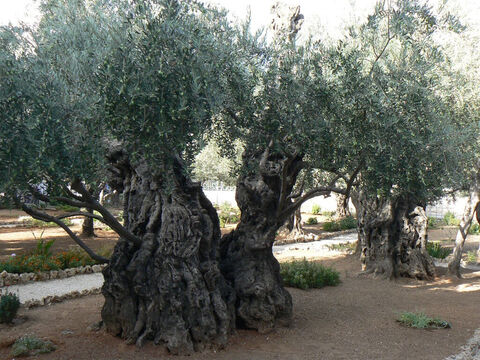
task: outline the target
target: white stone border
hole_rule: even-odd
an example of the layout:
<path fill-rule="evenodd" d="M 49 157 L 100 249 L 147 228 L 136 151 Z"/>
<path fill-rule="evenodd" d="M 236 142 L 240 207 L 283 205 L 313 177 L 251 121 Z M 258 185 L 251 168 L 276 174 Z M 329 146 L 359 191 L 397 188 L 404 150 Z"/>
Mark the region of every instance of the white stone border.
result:
<path fill-rule="evenodd" d="M 0 273 L 0 288 L 13 285 L 17 285 L 24 284 L 37 281 L 45 281 L 49 280 L 62 279 L 82 274 L 98 273 L 102 271 L 108 264 L 97 264 L 95 265 L 89 265 L 75 268 L 71 268 L 63 270 L 52 270 L 47 272 L 29 273 L 15 274 L 17 273 L 9 273 L 5 271 Z"/>

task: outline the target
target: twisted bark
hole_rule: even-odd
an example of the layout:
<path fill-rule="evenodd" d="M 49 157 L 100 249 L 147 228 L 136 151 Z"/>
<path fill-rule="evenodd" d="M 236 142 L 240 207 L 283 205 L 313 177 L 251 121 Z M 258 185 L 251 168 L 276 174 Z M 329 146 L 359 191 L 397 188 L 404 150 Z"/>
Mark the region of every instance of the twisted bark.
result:
<path fill-rule="evenodd" d="M 264 332 L 269 331 L 278 325 L 285 326 L 290 323 L 292 312 L 292 297 L 283 287 L 279 265 L 272 252 L 272 248 L 277 231 L 286 221 L 284 210 L 293 203 L 289 197 L 303 162 L 299 155 L 283 156 L 276 153 L 271 154 L 268 149 L 262 154 L 244 154 L 244 164 L 255 165 L 253 169 L 244 173 L 238 180 L 236 191 L 236 200 L 241 212 L 240 222 L 236 229 L 222 238 L 220 264 L 221 270 L 227 280 L 231 282 L 236 292 L 236 306 L 237 326 L 251 328 Z"/>
<path fill-rule="evenodd" d="M 431 279 L 435 274 L 434 262 L 426 251 L 427 235 L 427 217 L 425 213 L 425 207 L 408 198 L 386 199 L 380 199 L 376 197 L 369 197 L 364 193 L 360 191 L 356 197 L 356 201 L 359 235 L 359 242 L 361 249 L 362 270 L 369 273 L 381 274 L 387 277 L 392 278 L 403 276 L 421 279 Z"/>
<path fill-rule="evenodd" d="M 159 174 L 154 172 L 144 163 L 130 165 L 123 153 L 117 152 L 111 156 L 117 181 L 111 182 L 124 193 L 124 227 L 142 240 L 140 246 L 121 237 L 114 250 L 109 265 L 104 271 L 105 282 L 102 289 L 105 301 L 102 311 L 102 318 L 108 331 L 138 345 L 151 338 L 156 344 L 164 343 L 170 352 L 177 354 L 189 354 L 212 344 L 221 347 L 226 344 L 228 335 L 235 323 L 234 303 L 235 297 L 231 287 L 226 283 L 219 270 L 217 260 L 220 231 L 218 218 L 212 205 L 203 193 L 199 184 L 193 183 L 185 176 L 181 162 L 176 158 L 172 167 Z"/>

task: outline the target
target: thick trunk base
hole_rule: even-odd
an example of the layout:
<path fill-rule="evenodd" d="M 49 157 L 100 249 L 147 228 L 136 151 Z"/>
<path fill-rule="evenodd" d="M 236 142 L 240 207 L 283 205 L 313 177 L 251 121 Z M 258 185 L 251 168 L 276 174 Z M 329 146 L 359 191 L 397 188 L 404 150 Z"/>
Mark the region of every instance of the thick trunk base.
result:
<path fill-rule="evenodd" d="M 423 207 L 405 199 L 387 200 L 381 200 L 377 198 L 369 199 L 361 195 L 357 198 L 357 211 L 359 234 L 359 239 L 361 250 L 362 271 L 385 276 L 390 278 L 401 277 L 410 277 L 420 279 L 431 279 L 435 274 L 434 264 L 426 249 L 427 237 L 427 218 Z"/>
<path fill-rule="evenodd" d="M 236 307 L 237 325 L 243 327 L 257 329 L 261 332 L 268 332 L 276 326 L 286 326 L 290 324 L 292 312 L 292 299 L 290 294 L 284 289 L 279 265 L 272 252 L 272 248 L 277 232 L 291 214 L 279 215 L 291 202 L 287 197 L 291 192 L 301 166 L 301 157 L 297 156 L 286 159 L 277 153 L 269 154 L 268 149 L 262 154 L 244 154 L 244 163 L 250 165 L 249 170 L 237 181 L 236 200 L 241 212 L 240 223 L 234 231 L 222 238 L 220 249 L 220 265 L 223 276 L 233 285 L 236 295 Z"/>
<path fill-rule="evenodd" d="M 105 282 L 102 289 L 105 301 L 102 311 L 102 318 L 108 332 L 141 346 L 146 340 L 152 340 L 157 344 L 165 344 L 169 351 L 175 354 L 190 354 L 212 345 L 222 347 L 227 343 L 228 335 L 234 327 L 234 292 L 221 275 L 217 264 L 218 244 L 220 237 L 219 221 L 214 208 L 204 195 L 199 186 L 188 181 L 181 173 L 181 168 L 175 170 L 172 176 L 175 180 L 171 191 L 167 194 L 160 190 L 162 183 L 143 165 L 130 169 L 117 158 L 117 167 L 122 169 L 123 187 L 125 198 L 124 214 L 126 227 L 143 241 L 139 247 L 120 239 L 111 258 L 109 266 L 104 270 Z"/>

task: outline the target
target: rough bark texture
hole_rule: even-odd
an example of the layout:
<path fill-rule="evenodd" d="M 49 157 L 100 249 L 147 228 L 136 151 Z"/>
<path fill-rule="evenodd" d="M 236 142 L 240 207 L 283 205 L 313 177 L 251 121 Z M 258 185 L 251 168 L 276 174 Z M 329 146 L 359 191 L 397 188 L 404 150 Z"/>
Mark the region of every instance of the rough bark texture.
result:
<path fill-rule="evenodd" d="M 254 164 L 255 169 L 247 172 L 239 178 L 236 190 L 236 200 L 241 212 L 241 220 L 236 229 L 222 238 L 220 264 L 222 272 L 227 280 L 233 284 L 236 294 L 237 326 L 256 329 L 262 332 L 266 332 L 278 325 L 284 326 L 290 324 L 292 312 L 292 299 L 289 293 L 284 289 L 279 271 L 279 265 L 272 253 L 272 247 L 275 240 L 276 233 L 290 215 L 282 211 L 292 203 L 288 196 L 291 192 L 301 166 L 301 157 L 297 156 L 286 158 L 277 154 L 269 155 L 268 151 L 263 154 L 244 154 L 244 164 Z"/>
<path fill-rule="evenodd" d="M 139 247 L 121 238 L 115 248 L 108 267 L 104 271 L 105 282 L 102 291 L 106 299 L 102 311 L 102 318 L 108 331 L 140 346 L 150 338 L 157 344 L 164 343 L 171 352 L 177 354 L 189 354 L 210 345 L 224 346 L 235 322 L 234 293 L 220 273 L 217 260 L 220 231 L 218 218 L 212 205 L 203 193 L 199 184 L 192 183 L 184 176 L 181 162 L 176 160 L 170 169 L 157 176 L 143 163 L 132 167 L 120 151 L 111 156 L 116 174 L 116 188 L 123 190 L 125 227 L 143 241 Z M 163 182 L 167 174 L 170 179 L 168 186 Z"/>
<path fill-rule="evenodd" d="M 370 273 L 381 274 L 390 278 L 402 276 L 423 279 L 430 279 L 436 274 L 433 261 L 426 251 L 427 235 L 427 217 L 425 213 L 425 207 L 418 204 L 411 200 L 404 198 L 382 200 L 376 197 L 369 198 L 363 193 L 359 191 L 356 201 L 359 235 L 359 240 L 361 251 L 362 270 Z"/>
<path fill-rule="evenodd" d="M 480 207 L 480 170 L 477 174 L 471 187 L 469 197 L 467 201 L 462 219 L 459 225 L 459 229 L 456 236 L 454 253 L 448 264 L 448 274 L 461 277 L 460 270 L 460 264 L 464 246 L 468 233 L 476 212 L 477 214 L 477 220 L 480 216 L 478 210 Z"/>
<path fill-rule="evenodd" d="M 305 233 L 303 230 L 301 223 L 301 212 L 300 207 L 288 218 L 286 223 L 278 230 L 278 233 L 284 236 L 285 242 L 294 242 L 302 240 L 305 238 Z"/>

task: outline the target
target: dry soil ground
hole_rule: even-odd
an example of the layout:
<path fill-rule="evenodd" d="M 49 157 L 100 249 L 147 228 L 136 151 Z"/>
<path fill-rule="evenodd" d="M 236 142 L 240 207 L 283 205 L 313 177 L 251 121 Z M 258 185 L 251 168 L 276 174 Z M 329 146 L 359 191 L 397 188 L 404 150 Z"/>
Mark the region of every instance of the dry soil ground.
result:
<path fill-rule="evenodd" d="M 279 329 L 269 334 L 262 335 L 253 331 L 241 330 L 232 336 L 226 349 L 211 350 L 192 356 L 187 359 L 227 359 L 231 360 L 250 359 L 440 359 L 458 352 L 480 325 L 480 272 L 467 272 L 462 280 L 446 278 L 439 268 L 439 275 L 434 281 L 428 282 L 405 279 L 393 281 L 359 275 L 360 263 L 353 254 L 321 259 L 324 264 L 332 266 L 340 271 L 342 282 L 339 286 L 307 291 L 289 289 L 294 301 L 294 315 L 291 327 Z M 100 320 L 100 312 L 103 301 L 102 295 L 80 298 L 49 306 L 29 310 L 21 309 L 19 322 L 13 326 L 0 325 L 0 359 L 11 359 L 9 345 L 17 338 L 26 334 L 33 334 L 53 341 L 58 349 L 52 353 L 38 356 L 38 359 L 183 359 L 169 355 L 164 348 L 149 343 L 143 348 L 139 349 L 101 331 L 97 332 L 88 331 L 86 327 Z M 432 330 L 420 330 L 403 327 L 395 321 L 400 311 L 423 311 L 429 315 L 440 317 L 452 323 L 452 329 Z M 0 234 L 0 250 L 6 254 L 5 246 L 22 248 L 35 241 L 33 236 L 26 236 L 33 229 L 24 229 L 23 233 L 5 232 L 3 228 Z M 48 228 L 43 237 L 57 236 L 56 247 L 68 239 Z M 91 241 L 99 243 L 115 241 L 110 233 Z"/>

